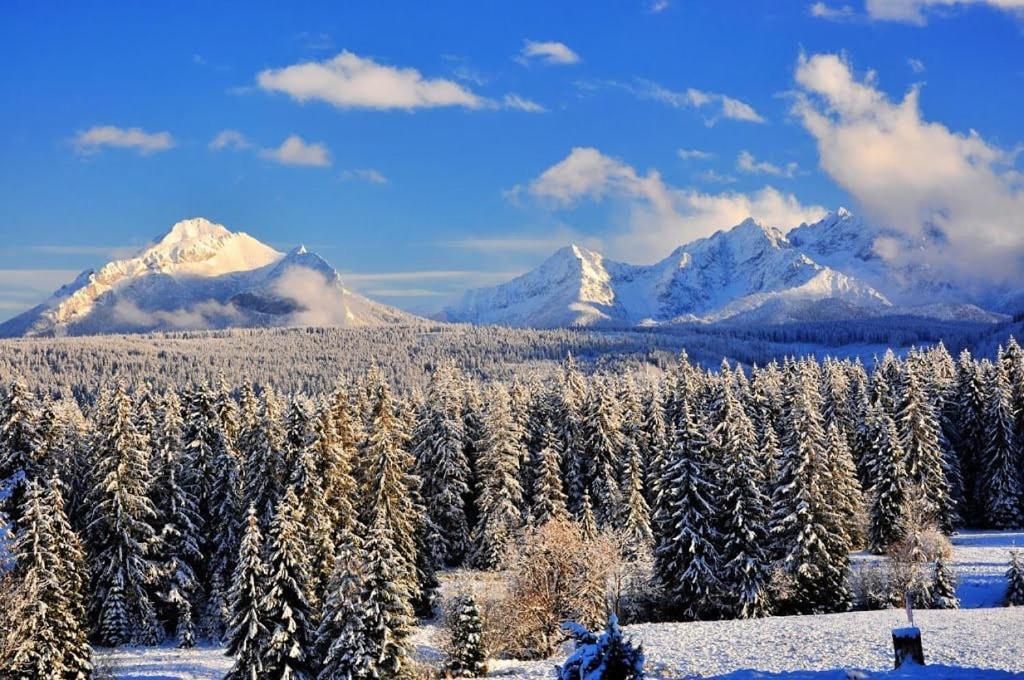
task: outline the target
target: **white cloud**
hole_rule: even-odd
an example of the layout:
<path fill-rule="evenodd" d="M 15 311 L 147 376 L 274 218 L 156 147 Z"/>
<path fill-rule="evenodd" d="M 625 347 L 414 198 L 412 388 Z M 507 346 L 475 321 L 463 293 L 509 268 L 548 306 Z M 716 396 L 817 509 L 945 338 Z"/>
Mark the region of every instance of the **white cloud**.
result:
<path fill-rule="evenodd" d="M 930 11 L 953 8 L 957 6 L 982 5 L 1012 13 L 1024 17 L 1024 0 L 866 0 L 866 12 L 871 19 L 887 21 L 895 21 L 923 25 L 927 22 L 927 15 Z"/>
<path fill-rule="evenodd" d="M 899 255 L 914 263 L 931 261 L 966 279 L 983 276 L 1019 279 L 1024 240 L 1021 218 L 1024 213 L 1024 194 L 1019 175 L 1011 168 L 1012 155 L 985 142 L 976 132 L 957 133 L 940 123 L 925 120 L 919 108 L 917 87 L 910 90 L 901 101 L 893 101 L 876 87 L 874 73 L 856 79 L 850 64 L 837 54 L 822 54 L 800 58 L 795 77 L 803 92 L 795 102 L 793 111 L 816 140 L 822 169 L 855 198 L 870 218 L 915 237 L 942 232 L 946 242 Z"/>
<path fill-rule="evenodd" d="M 300 102 L 315 100 L 323 101 L 339 108 L 398 109 L 411 110 L 422 108 L 457 106 L 473 109 L 488 107 L 488 101 L 452 80 L 424 78 L 415 68 L 401 68 L 384 65 L 344 50 L 333 59 L 301 63 L 278 69 L 267 69 L 258 74 L 257 81 L 263 90 L 285 93 Z"/>
<path fill-rule="evenodd" d="M 924 72 L 926 68 L 923 62 L 919 59 L 913 58 L 909 58 L 907 61 L 909 66 L 914 73 L 919 74 Z"/>
<path fill-rule="evenodd" d="M 711 117 L 707 119 L 708 125 L 713 125 L 720 117 L 745 122 L 762 123 L 766 120 L 749 104 L 733 97 L 719 93 L 705 91 L 694 88 L 689 88 L 683 91 L 673 91 L 655 82 L 642 80 L 632 83 L 610 80 L 601 81 L 579 81 L 576 86 L 583 90 L 616 89 L 625 91 L 641 99 L 656 101 L 678 109 L 690 108 L 711 112 Z"/>
<path fill-rule="evenodd" d="M 263 149 L 259 154 L 263 157 L 285 165 L 310 166 L 323 167 L 331 165 L 329 152 L 323 144 L 317 143 L 307 143 L 297 135 L 289 135 L 278 148 Z"/>
<path fill-rule="evenodd" d="M 513 109 L 531 113 L 540 113 L 548 111 L 545 107 L 531 100 L 522 97 L 514 93 L 510 93 L 504 96 L 503 103 L 505 108 Z"/>
<path fill-rule="evenodd" d="M 809 11 L 812 16 L 823 19 L 835 21 L 843 21 L 854 17 L 854 10 L 848 5 L 832 6 L 828 5 L 824 2 L 815 2 L 809 6 Z"/>
<path fill-rule="evenodd" d="M 343 181 L 362 181 L 367 183 L 381 185 L 389 183 L 389 179 L 377 170 L 373 168 L 363 168 L 361 169 L 348 169 L 341 172 L 340 179 Z"/>
<path fill-rule="evenodd" d="M 139 128 L 122 128 L 115 126 L 95 126 L 77 134 L 73 141 L 76 148 L 80 153 L 87 154 L 94 153 L 103 147 L 109 147 L 135 150 L 142 155 L 148 155 L 153 153 L 167 150 L 174 147 L 175 143 L 173 138 L 169 132 L 159 132 L 151 133 Z"/>
<path fill-rule="evenodd" d="M 771 163 L 766 161 L 759 161 L 748 151 L 744 150 L 738 155 L 736 166 L 738 170 L 752 174 L 767 174 L 782 177 L 792 178 L 798 170 L 798 165 L 794 162 L 789 162 L 783 167 Z"/>
<path fill-rule="evenodd" d="M 520 54 L 521 61 L 537 60 L 548 64 L 571 65 L 581 61 L 579 55 L 563 43 L 554 41 L 540 41 L 526 40 Z"/>
<path fill-rule="evenodd" d="M 710 183 L 729 184 L 737 182 L 737 178 L 728 174 L 721 174 L 713 169 L 709 169 L 696 174 L 696 178 L 699 180 Z"/>
<path fill-rule="evenodd" d="M 609 240 L 612 255 L 634 261 L 652 261 L 663 256 L 672 248 L 692 239 L 708 235 L 719 229 L 731 227 L 750 217 L 771 225 L 788 227 L 820 218 L 826 211 L 821 206 L 804 206 L 793 196 L 769 187 L 748 194 L 733 192 L 710 194 L 691 188 L 678 188 L 667 185 L 655 169 L 641 175 L 632 166 L 603 154 L 595 148 L 574 148 L 566 158 L 546 170 L 519 191 L 561 207 L 570 207 L 582 200 L 600 201 L 605 199 L 623 201 L 626 217 Z"/>
<path fill-rule="evenodd" d="M 649 11 L 652 13 L 657 14 L 662 12 L 667 9 L 670 5 L 669 0 L 653 0 L 649 6 Z"/>
<path fill-rule="evenodd" d="M 713 153 L 702 150 L 694 149 L 685 149 L 681 148 L 677 150 L 677 154 L 680 159 L 687 160 L 706 160 L 711 158 L 715 155 Z"/>
<path fill-rule="evenodd" d="M 217 134 L 208 145 L 211 150 L 219 151 L 224 149 L 241 150 L 250 148 L 251 144 L 245 136 L 240 132 L 230 129 L 225 129 Z"/>

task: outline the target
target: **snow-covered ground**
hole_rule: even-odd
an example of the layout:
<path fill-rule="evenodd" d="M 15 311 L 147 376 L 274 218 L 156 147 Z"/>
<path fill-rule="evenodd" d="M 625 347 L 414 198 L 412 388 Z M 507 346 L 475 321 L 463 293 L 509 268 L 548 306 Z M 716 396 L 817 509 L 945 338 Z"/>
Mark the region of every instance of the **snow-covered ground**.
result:
<path fill-rule="evenodd" d="M 916 611 L 915 621 L 921 629 L 928 668 L 887 673 L 892 663 L 890 629 L 906 624 L 902 609 L 821 616 L 779 617 L 748 621 L 646 624 L 625 627 L 626 634 L 644 645 L 649 676 L 653 679 L 685 678 L 818 680 L 867 677 L 1001 680 L 1013 677 L 1024 678 L 1024 608 L 996 607 L 1005 586 L 1005 572 L 1010 546 L 1024 546 L 1024 532 L 967 532 L 953 537 L 955 565 L 960 577 L 959 593 L 967 609 L 949 611 Z M 232 662 L 219 647 L 182 651 L 165 647 L 153 649 L 96 650 L 98 663 L 115 677 L 136 680 L 208 680 L 222 677 Z M 493 660 L 491 676 L 507 678 L 550 678 L 558 658 L 540 662 Z M 414 640 L 419 658 L 436 663 L 441 657 L 436 645 L 436 625 L 427 625 L 417 629 Z"/>

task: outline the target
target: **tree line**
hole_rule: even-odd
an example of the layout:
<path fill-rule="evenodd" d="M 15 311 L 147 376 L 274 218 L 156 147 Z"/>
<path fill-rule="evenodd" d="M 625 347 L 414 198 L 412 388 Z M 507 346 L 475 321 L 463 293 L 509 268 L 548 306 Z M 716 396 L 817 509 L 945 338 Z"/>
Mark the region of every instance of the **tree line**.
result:
<path fill-rule="evenodd" d="M 727 363 L 710 372 L 681 355 L 657 378 L 620 366 L 585 376 L 570 355 L 556 372 L 542 378 L 481 382 L 445 361 L 434 367 L 424 389 L 398 394 L 382 371 L 371 369 L 324 392 L 280 394 L 270 386 L 219 380 L 154 388 L 104 384 L 91 401 L 40 394 L 15 378 L 0 397 L 0 495 L 9 542 L 3 600 L 11 626 L 0 641 L 0 666 L 18 677 L 89 677 L 91 645 L 155 644 L 169 638 L 186 648 L 200 639 L 224 642 L 235 663 L 229 677 L 400 677 L 410 672 L 410 634 L 417 617 L 431 616 L 437 603 L 438 571 L 456 566 L 500 571 L 523 532 L 555 522 L 574 524 L 584 536 L 616 531 L 627 559 L 651 562 L 650 584 L 659 618 L 685 620 L 846 611 L 853 605 L 849 553 L 860 547 L 883 553 L 928 522 L 948 533 L 961 526 L 1024 527 L 1024 352 L 1012 338 L 993 360 L 951 356 L 942 346 L 881 357 L 869 371 L 859 361 L 790 359 L 747 370 Z"/>

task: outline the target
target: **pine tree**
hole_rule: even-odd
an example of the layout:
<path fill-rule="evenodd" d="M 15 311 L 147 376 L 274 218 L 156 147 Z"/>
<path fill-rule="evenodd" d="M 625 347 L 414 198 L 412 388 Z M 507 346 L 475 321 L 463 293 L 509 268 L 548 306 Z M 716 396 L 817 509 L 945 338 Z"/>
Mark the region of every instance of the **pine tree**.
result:
<path fill-rule="evenodd" d="M 326 502 L 332 514 L 333 521 L 338 530 L 358 534 L 358 519 L 355 507 L 358 491 L 353 469 L 357 443 L 357 436 L 346 393 L 337 388 L 319 411 L 314 427 L 314 437 L 313 448 L 318 451 L 324 470 L 323 484 Z"/>
<path fill-rule="evenodd" d="M 998 365 L 989 367 L 986 395 L 984 464 L 980 473 L 980 488 L 984 506 L 984 517 L 989 526 L 1003 529 L 1024 526 L 1024 513 L 1021 509 L 1022 488 L 1016 443 L 1014 439 L 1014 426 L 1008 377 L 1005 367 Z"/>
<path fill-rule="evenodd" d="M 265 618 L 268 633 L 262 639 L 259 651 L 259 662 L 263 677 L 300 680 L 311 676 L 311 661 L 308 656 L 311 633 L 309 626 L 309 606 L 305 595 L 309 591 L 307 558 L 301 534 L 302 528 L 299 502 L 292 487 L 288 487 L 278 505 L 267 538 L 264 552 L 267 556 L 267 574 L 262 595 L 258 606 Z"/>
<path fill-rule="evenodd" d="M 464 503 L 469 493 L 470 468 L 465 453 L 465 429 L 461 414 L 461 399 L 455 387 L 456 376 L 453 368 L 445 363 L 432 374 L 427 390 L 427 398 L 413 437 L 415 442 L 414 454 L 416 458 L 418 474 L 422 480 L 421 496 L 426 509 L 428 524 L 431 528 L 428 539 L 435 564 L 453 566 L 461 564 L 469 545 L 469 530 Z"/>
<path fill-rule="evenodd" d="M 241 454 L 244 461 L 244 470 L 242 502 L 246 507 L 253 506 L 256 510 L 262 532 L 267 532 L 277 500 L 283 492 L 283 482 L 279 475 L 283 465 L 284 432 L 282 425 L 281 408 L 275 395 L 269 388 L 263 392 L 262 407 L 256 422 L 240 433 Z"/>
<path fill-rule="evenodd" d="M 714 522 L 719 510 L 716 504 L 718 493 L 708 444 L 701 429 L 687 408 L 678 417 L 679 423 L 660 486 L 663 507 L 659 515 L 659 545 L 655 552 L 655 575 L 668 600 L 669 609 L 674 616 L 690 620 L 704 618 L 714 614 L 714 604 L 721 587 L 719 576 L 722 563 L 719 547 L 720 537 Z"/>
<path fill-rule="evenodd" d="M 95 464 L 93 492 L 90 499 L 87 535 L 93 569 L 91 611 L 99 642 L 107 646 L 118 646 L 130 643 L 152 644 L 158 637 L 155 610 L 147 589 L 154 568 L 149 555 L 154 536 L 152 525 L 157 513 L 147 495 L 150 482 L 146 442 L 134 427 L 132 402 L 119 384 L 111 396 L 102 417 L 94 448 Z"/>
<path fill-rule="evenodd" d="M 761 491 L 760 467 L 756 457 L 756 436 L 751 422 L 730 387 L 726 387 L 720 423 L 713 432 L 714 446 L 718 450 L 722 465 L 721 471 L 722 547 L 722 579 L 727 598 L 727 612 L 737 618 L 756 618 L 770 613 L 770 603 L 767 590 L 769 577 L 767 518 L 766 500 Z"/>
<path fill-rule="evenodd" d="M 491 390 L 484 426 L 485 433 L 479 463 L 480 487 L 478 525 L 474 528 L 472 563 L 482 569 L 494 569 L 500 565 L 506 547 L 523 523 L 523 494 L 519 480 L 519 463 L 523 446 L 520 432 L 510 413 L 507 392 L 500 384 Z"/>
<path fill-rule="evenodd" d="M 627 445 L 627 468 L 624 480 L 624 486 L 620 495 L 623 499 L 619 524 L 626 539 L 629 549 L 633 555 L 644 555 L 648 553 L 653 543 L 653 536 L 649 507 L 643 493 L 643 465 L 639 448 L 635 442 L 631 441 Z"/>
<path fill-rule="evenodd" d="M 549 418 L 541 441 L 541 449 L 535 454 L 533 465 L 536 471 L 533 477 L 534 486 L 532 496 L 531 518 L 534 526 L 541 526 L 551 521 L 559 521 L 569 519 L 566 504 L 566 496 L 563 489 L 560 467 L 560 444 Z"/>
<path fill-rule="evenodd" d="M 487 653 L 484 645 L 482 617 L 474 597 L 470 594 L 465 594 L 458 597 L 453 606 L 452 615 L 454 619 L 452 626 L 451 649 L 446 669 L 452 678 L 473 678 L 486 676 L 488 670 Z"/>
<path fill-rule="evenodd" d="M 875 462 L 875 482 L 870 494 L 868 542 L 870 550 L 877 554 L 884 554 L 892 544 L 905 535 L 904 513 L 907 500 L 904 455 L 893 420 L 876 405 L 869 411 L 870 455 Z"/>
<path fill-rule="evenodd" d="M 931 606 L 937 609 L 955 609 L 960 607 L 960 602 L 956 592 L 956 578 L 953 571 L 942 557 L 935 560 L 932 582 L 930 588 L 932 599 Z"/>
<path fill-rule="evenodd" d="M 590 484 L 590 494 L 599 528 L 619 528 L 620 508 L 623 501 L 619 483 L 619 463 L 623 448 L 623 438 L 620 430 L 621 420 L 613 391 L 602 381 L 593 386 L 584 406 L 582 425 L 587 476 Z"/>
<path fill-rule="evenodd" d="M 568 622 L 562 626 L 575 640 L 575 650 L 557 671 L 559 680 L 642 680 L 644 676 L 644 657 L 642 646 L 635 646 L 623 636 L 617 617 L 613 614 L 609 618 L 605 631 L 599 635 L 590 632 L 575 622 Z"/>
<path fill-rule="evenodd" d="M 46 489 L 33 479 L 26 486 L 21 511 L 21 529 L 11 548 L 15 562 L 13 574 L 14 584 L 7 610 L 9 615 L 0 647 L 0 668 L 5 669 L 4 677 L 31 679 L 42 678 L 60 680 L 67 678 L 84 679 L 90 677 L 92 667 L 82 619 L 83 610 L 78 572 L 75 540 L 68 543 L 70 529 L 54 482 Z"/>
<path fill-rule="evenodd" d="M 367 657 L 373 660 L 367 676 L 378 678 L 399 678 L 406 672 L 409 661 L 412 612 L 409 605 L 410 593 L 404 584 L 400 571 L 402 561 L 399 552 L 391 540 L 384 515 L 378 513 L 374 522 L 370 525 L 364 546 L 362 570 L 364 581 L 360 600 L 363 609 L 362 622 L 364 629 Z"/>
<path fill-rule="evenodd" d="M 941 520 L 948 512 L 951 505 L 948 493 L 948 485 L 943 468 L 943 452 L 940 444 L 941 434 L 938 419 L 925 391 L 921 376 L 922 364 L 921 359 L 911 358 L 907 362 L 903 378 L 902 392 L 896 420 L 900 431 L 906 466 L 911 486 L 909 492 L 921 503 L 927 514 L 937 520 Z"/>
<path fill-rule="evenodd" d="M 347 680 L 369 676 L 375 660 L 370 656 L 369 646 L 363 621 L 363 581 L 354 536 L 346 535 L 339 540 L 339 554 L 336 560 L 316 637 L 314 650 L 320 663 L 318 677 L 324 680 Z"/>
<path fill-rule="evenodd" d="M 247 513 L 244 533 L 241 541 L 240 550 L 229 593 L 230 618 L 227 633 L 227 655 L 234 657 L 234 663 L 226 678 L 230 680 L 259 680 L 264 674 L 260 654 L 268 632 L 264 611 L 261 607 L 262 594 L 265 588 L 266 569 L 262 558 L 262 545 L 263 541 L 255 508 L 250 506 Z"/>
<path fill-rule="evenodd" d="M 1005 599 L 1007 606 L 1024 606 L 1024 561 L 1019 550 L 1015 549 L 1010 551 L 1010 558 L 1009 567 L 1006 573 L 1007 585 Z"/>
<path fill-rule="evenodd" d="M 241 531 L 241 522 L 244 512 L 240 463 L 237 455 L 232 447 L 228 430 L 219 417 L 215 425 L 216 435 L 207 505 L 209 514 L 206 527 L 203 533 L 207 543 L 203 552 L 211 557 L 206 569 L 207 592 L 201 627 L 206 637 L 213 640 L 221 640 L 228 624 L 228 591 L 238 554 Z"/>
<path fill-rule="evenodd" d="M 28 482 L 38 477 L 36 459 L 39 454 L 39 444 L 35 408 L 27 389 L 21 379 L 12 381 L 0 409 L 0 489 L 7 489 L 7 493 L 0 496 L 0 512 L 6 514 L 12 527 L 17 529 L 23 496 Z"/>
<path fill-rule="evenodd" d="M 964 350 L 960 355 L 957 366 L 957 383 L 954 400 L 956 437 L 954 443 L 961 473 L 965 500 L 964 506 L 965 518 L 969 524 L 976 526 L 984 524 L 983 502 L 979 478 L 984 462 L 984 452 L 986 444 L 986 381 L 980 365 L 973 359 L 968 351 Z"/>
<path fill-rule="evenodd" d="M 841 434 L 836 424 L 830 424 L 827 429 L 825 447 L 825 468 L 827 503 L 838 512 L 843 539 L 851 549 L 858 549 L 864 546 L 866 538 L 864 528 L 865 511 L 864 506 L 864 496 L 846 438 Z"/>
<path fill-rule="evenodd" d="M 590 541 L 594 540 L 599 535 L 599 531 L 593 509 L 588 490 L 584 489 L 583 494 L 581 508 L 578 522 L 581 533 L 585 540 Z"/>

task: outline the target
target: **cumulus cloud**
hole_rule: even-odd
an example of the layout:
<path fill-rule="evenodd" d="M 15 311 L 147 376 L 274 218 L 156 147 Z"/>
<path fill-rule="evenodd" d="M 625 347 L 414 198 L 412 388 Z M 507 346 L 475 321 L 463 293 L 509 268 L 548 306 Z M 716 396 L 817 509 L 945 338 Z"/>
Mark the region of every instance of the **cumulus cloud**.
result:
<path fill-rule="evenodd" d="M 854 10 L 848 5 L 831 6 L 823 2 L 815 2 L 809 6 L 809 12 L 813 17 L 834 21 L 843 21 L 854 17 Z"/>
<path fill-rule="evenodd" d="M 77 134 L 73 141 L 74 145 L 78 152 L 85 154 L 95 153 L 104 147 L 108 147 L 134 150 L 141 155 L 146 155 L 170 149 L 176 145 L 171 133 L 165 131 L 152 133 L 136 127 L 130 128 L 122 128 L 115 126 L 94 126 Z"/>
<path fill-rule="evenodd" d="M 870 218 L 927 244 L 906 253 L 887 248 L 885 255 L 915 262 L 930 261 L 967 278 L 988 277 L 1019 278 L 1024 247 L 1024 193 L 1019 174 L 1012 169 L 1012 155 L 986 142 L 976 131 L 954 132 L 941 123 L 925 120 L 919 107 L 918 88 L 913 88 L 899 101 L 893 101 L 876 87 L 876 75 L 871 73 L 857 79 L 850 64 L 841 55 L 820 54 L 809 57 L 801 56 L 796 69 L 796 80 L 801 90 L 792 111 L 816 140 L 821 168 L 853 196 Z"/>
<path fill-rule="evenodd" d="M 243 320 L 243 313 L 232 304 L 212 301 L 202 302 L 187 308 L 181 308 L 174 310 L 144 310 L 131 301 L 122 299 L 117 301 L 112 311 L 114 320 L 126 326 L 141 329 L 162 329 L 187 330 L 226 326 Z"/>
<path fill-rule="evenodd" d="M 363 181 L 371 184 L 382 185 L 388 183 L 389 179 L 379 171 L 373 168 L 363 168 L 359 169 L 348 169 L 341 172 L 340 179 L 343 181 Z"/>
<path fill-rule="evenodd" d="M 574 148 L 567 157 L 549 168 L 525 186 L 520 186 L 516 191 L 558 207 L 569 208 L 584 200 L 593 201 L 611 200 L 620 201 L 625 209 L 625 218 L 608 240 L 613 255 L 635 261 L 652 261 L 663 256 L 672 248 L 692 239 L 709 235 L 719 229 L 732 227 L 750 216 L 769 225 L 787 227 L 818 219 L 826 212 L 821 206 L 805 206 L 794 196 L 769 187 L 750 193 L 731 192 L 710 194 L 691 188 L 678 188 L 667 185 L 655 169 L 642 174 L 633 167 L 594 148 Z"/>
<path fill-rule="evenodd" d="M 581 61 L 579 55 L 563 43 L 554 41 L 540 41 L 526 40 L 520 54 L 520 60 L 524 62 L 537 61 L 548 64 L 566 65 L 575 64 Z"/>
<path fill-rule="evenodd" d="M 982 5 L 1016 14 L 1019 17 L 1024 17 L 1024 0 L 866 0 L 865 8 L 869 18 L 877 20 L 902 22 L 920 25 L 926 24 L 928 13 L 935 10 L 947 9 L 959 6 Z"/>
<path fill-rule="evenodd" d="M 297 135 L 289 135 L 278 148 L 263 149 L 259 154 L 263 157 L 285 165 L 325 167 L 331 164 L 329 151 L 322 143 L 307 143 Z"/>
<path fill-rule="evenodd" d="M 736 165 L 737 169 L 743 172 L 753 174 L 766 174 L 781 177 L 792 178 L 798 170 L 798 165 L 794 162 L 789 162 L 785 166 L 781 166 L 765 161 L 761 161 L 757 159 L 748 151 L 744 150 L 738 156 Z"/>
<path fill-rule="evenodd" d="M 217 134 L 208 145 L 211 150 L 217 151 L 226 149 L 237 150 L 244 150 L 250 148 L 251 144 L 245 136 L 240 131 L 229 129 L 225 129 Z"/>
<path fill-rule="evenodd" d="M 425 78 L 417 69 L 395 67 L 381 64 L 348 51 L 344 51 L 329 60 L 305 62 L 277 69 L 267 69 L 258 74 L 257 83 L 264 91 L 283 92 L 299 102 L 323 101 L 341 109 L 360 108 L 384 110 L 391 109 L 411 110 L 425 108 L 457 106 L 476 110 L 487 106 L 489 102 L 453 80 Z"/>
<path fill-rule="evenodd" d="M 301 308 L 292 313 L 290 324 L 302 326 L 344 326 L 349 324 L 349 309 L 344 303 L 341 289 L 330 281 L 321 273 L 312 269 L 296 266 L 285 270 L 275 283 L 272 292 L 280 297 L 300 304 Z"/>

